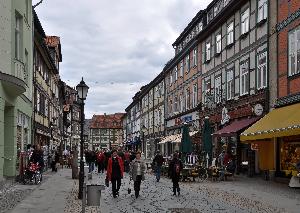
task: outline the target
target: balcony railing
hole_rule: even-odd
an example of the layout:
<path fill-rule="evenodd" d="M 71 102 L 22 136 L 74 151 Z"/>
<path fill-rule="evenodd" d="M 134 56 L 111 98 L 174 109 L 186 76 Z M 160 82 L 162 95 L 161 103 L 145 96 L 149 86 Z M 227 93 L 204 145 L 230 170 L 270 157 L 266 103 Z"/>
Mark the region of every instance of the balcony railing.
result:
<path fill-rule="evenodd" d="M 14 65 L 15 77 L 16 77 L 24 81 L 25 81 L 25 67 L 24 63 L 16 59 L 14 61 Z"/>

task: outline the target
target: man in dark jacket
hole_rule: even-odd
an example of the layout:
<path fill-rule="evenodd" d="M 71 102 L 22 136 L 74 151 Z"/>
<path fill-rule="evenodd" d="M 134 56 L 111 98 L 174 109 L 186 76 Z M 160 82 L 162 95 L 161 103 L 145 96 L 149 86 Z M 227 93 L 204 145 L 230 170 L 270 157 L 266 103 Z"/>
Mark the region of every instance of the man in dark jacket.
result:
<path fill-rule="evenodd" d="M 168 174 L 169 172 L 169 176 L 172 180 L 173 184 L 173 195 L 176 195 L 176 189 L 179 196 L 180 194 L 179 181 L 180 177 L 180 173 L 183 168 L 183 165 L 181 161 L 178 157 L 178 153 L 177 152 L 173 154 L 173 158 L 169 165 L 169 169 Z"/>
<path fill-rule="evenodd" d="M 164 161 L 163 157 L 158 150 L 157 153 L 154 159 L 153 158 L 153 163 L 155 171 L 156 177 L 157 182 L 159 182 L 160 178 L 161 170 L 162 165 Z"/>

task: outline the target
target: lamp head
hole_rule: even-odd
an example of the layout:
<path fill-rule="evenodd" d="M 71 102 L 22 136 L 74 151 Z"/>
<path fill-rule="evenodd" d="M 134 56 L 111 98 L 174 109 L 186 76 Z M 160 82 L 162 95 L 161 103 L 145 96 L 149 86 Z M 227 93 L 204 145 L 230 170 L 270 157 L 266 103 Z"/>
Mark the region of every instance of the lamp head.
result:
<path fill-rule="evenodd" d="M 78 97 L 80 100 L 84 100 L 86 99 L 89 87 L 87 86 L 83 80 L 83 76 L 82 79 L 80 83 L 76 86 L 77 94 L 78 92 Z"/>

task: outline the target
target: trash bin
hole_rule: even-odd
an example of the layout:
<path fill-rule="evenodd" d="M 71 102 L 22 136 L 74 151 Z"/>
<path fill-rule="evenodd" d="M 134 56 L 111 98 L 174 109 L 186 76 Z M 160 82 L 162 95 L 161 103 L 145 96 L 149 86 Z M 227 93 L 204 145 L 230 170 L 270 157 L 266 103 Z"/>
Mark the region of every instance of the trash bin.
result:
<path fill-rule="evenodd" d="M 100 185 L 90 184 L 92 185 L 87 185 L 87 206 L 100 206 L 101 190 L 104 190 L 105 188 L 105 186 L 104 185 Z"/>

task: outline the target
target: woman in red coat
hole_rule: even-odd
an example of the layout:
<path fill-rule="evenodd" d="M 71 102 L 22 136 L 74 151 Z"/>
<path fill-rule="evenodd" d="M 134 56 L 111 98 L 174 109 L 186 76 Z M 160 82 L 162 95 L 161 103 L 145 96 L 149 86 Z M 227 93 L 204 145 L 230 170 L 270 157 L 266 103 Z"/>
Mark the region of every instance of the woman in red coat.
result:
<path fill-rule="evenodd" d="M 107 178 L 112 184 L 112 189 L 113 197 L 119 196 L 119 191 L 121 184 L 121 179 L 123 178 L 124 166 L 122 158 L 117 155 L 117 151 L 113 149 L 112 153 L 112 157 L 108 159 L 107 174 Z"/>

